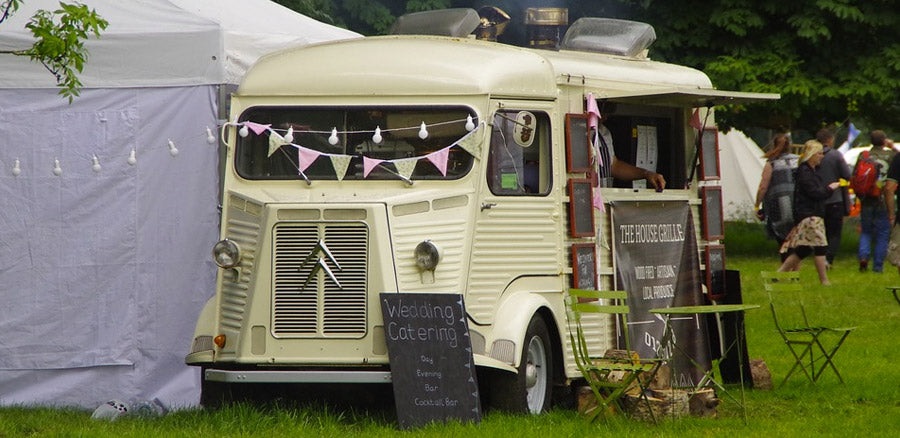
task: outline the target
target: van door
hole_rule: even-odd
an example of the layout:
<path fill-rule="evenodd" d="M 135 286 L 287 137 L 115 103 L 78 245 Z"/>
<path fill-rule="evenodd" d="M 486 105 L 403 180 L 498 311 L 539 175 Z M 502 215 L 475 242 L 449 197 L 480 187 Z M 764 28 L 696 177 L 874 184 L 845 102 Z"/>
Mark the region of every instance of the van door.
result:
<path fill-rule="evenodd" d="M 466 307 L 471 317 L 481 324 L 491 324 L 498 299 L 509 284 L 517 278 L 527 276 L 558 276 L 560 272 L 559 259 L 561 251 L 559 239 L 561 208 L 554 179 L 552 145 L 555 137 L 551 129 L 551 106 L 547 103 L 526 105 L 519 101 L 498 107 L 490 119 L 490 141 L 485 168 L 485 176 L 479 195 L 479 210 L 475 212 L 475 221 Z"/>

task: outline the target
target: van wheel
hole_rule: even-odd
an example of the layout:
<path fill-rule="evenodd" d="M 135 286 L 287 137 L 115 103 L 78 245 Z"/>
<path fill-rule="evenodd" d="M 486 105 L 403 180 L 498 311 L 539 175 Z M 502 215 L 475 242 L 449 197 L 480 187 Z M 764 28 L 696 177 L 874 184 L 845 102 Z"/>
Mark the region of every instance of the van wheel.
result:
<path fill-rule="evenodd" d="M 518 374 L 499 372 L 489 373 L 489 381 L 484 382 L 484 388 L 487 392 L 486 396 L 488 408 L 512 412 L 524 412 L 538 414 L 547 411 L 551 405 L 552 387 L 552 363 L 550 337 L 545 323 L 541 317 L 536 315 L 532 318 L 526 331 L 521 359 L 518 368 Z"/>

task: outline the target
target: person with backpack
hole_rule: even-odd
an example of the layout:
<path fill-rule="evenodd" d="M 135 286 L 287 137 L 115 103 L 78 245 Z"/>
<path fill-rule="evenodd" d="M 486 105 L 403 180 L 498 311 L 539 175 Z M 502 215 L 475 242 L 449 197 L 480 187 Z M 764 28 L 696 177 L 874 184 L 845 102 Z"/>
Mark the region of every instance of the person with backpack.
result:
<path fill-rule="evenodd" d="M 799 166 L 795 172 L 794 213 L 796 224 L 789 233 L 779 251 L 787 256 L 777 271 L 781 272 L 797 270 L 802 259 L 812 254 L 821 285 L 831 285 L 827 276 L 826 255 L 828 242 L 826 237 L 824 219 L 824 202 L 839 186 L 839 182 L 825 183 L 815 170 L 824 158 L 823 145 L 816 140 L 810 140 L 805 143 Z"/>
<path fill-rule="evenodd" d="M 850 183 L 856 195 L 861 201 L 860 220 L 861 230 L 858 251 L 859 271 L 864 272 L 868 271 L 870 256 L 872 263 L 872 272 L 881 273 L 883 269 L 883 264 L 887 251 L 891 224 L 882 190 L 886 179 L 888 168 L 896 153 L 893 149 L 887 146 L 885 133 L 881 130 L 874 130 L 869 133 L 872 146 L 870 150 L 861 153 L 854 168 Z"/>
<path fill-rule="evenodd" d="M 844 216 L 849 215 L 849 195 L 845 186 L 835 190 L 825 202 L 824 220 L 828 245 L 826 256 L 827 267 L 831 267 L 840 245 Z M 836 182 L 842 179 L 850 181 L 851 177 L 851 171 L 842 154 L 833 148 L 835 134 L 827 128 L 822 128 L 816 133 L 816 138 L 823 146 L 824 157 L 815 172 L 827 183 Z"/>
<path fill-rule="evenodd" d="M 767 235 L 778 242 L 779 249 L 794 225 L 793 208 L 794 179 L 793 174 L 799 163 L 800 156 L 791 153 L 791 143 L 790 138 L 787 134 L 781 133 L 774 136 L 767 151 L 764 156 L 767 160 L 763 168 L 761 179 L 757 192 L 755 205 L 758 219 L 766 221 Z M 787 255 L 782 254 L 782 262 Z"/>

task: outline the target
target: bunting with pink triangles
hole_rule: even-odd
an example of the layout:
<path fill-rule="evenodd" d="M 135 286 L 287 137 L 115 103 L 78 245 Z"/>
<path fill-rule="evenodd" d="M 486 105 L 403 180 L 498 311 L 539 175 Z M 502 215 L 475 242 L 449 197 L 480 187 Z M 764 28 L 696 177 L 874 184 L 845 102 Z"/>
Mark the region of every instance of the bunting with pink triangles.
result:
<path fill-rule="evenodd" d="M 433 165 L 442 175 L 446 177 L 450 148 L 459 147 L 479 160 L 481 156 L 481 143 L 483 139 L 483 123 L 479 123 L 476 127 L 452 144 L 423 156 L 385 160 L 372 158 L 362 155 L 363 161 L 363 177 L 365 178 L 379 165 L 389 164 L 393 165 L 399 175 L 405 179 L 410 178 L 419 160 L 424 158 Z M 330 154 L 321 152 L 290 142 L 294 139 L 290 130 L 284 136 L 272 129 L 270 124 L 261 124 L 248 121 L 233 124 L 242 126 L 241 136 L 245 136 L 249 134 L 242 128 L 246 128 L 258 135 L 268 132 L 269 148 L 268 153 L 270 157 L 283 146 L 293 146 L 297 151 L 297 171 L 302 174 L 321 156 L 327 156 L 330 160 L 338 180 L 343 180 L 348 170 L 352 157 L 360 155 Z"/>

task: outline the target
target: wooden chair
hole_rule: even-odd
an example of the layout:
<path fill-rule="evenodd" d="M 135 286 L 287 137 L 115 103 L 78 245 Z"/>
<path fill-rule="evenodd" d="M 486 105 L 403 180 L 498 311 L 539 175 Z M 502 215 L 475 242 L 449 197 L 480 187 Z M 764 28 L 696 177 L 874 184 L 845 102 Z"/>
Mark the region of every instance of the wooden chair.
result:
<path fill-rule="evenodd" d="M 763 271 L 761 275 L 765 289 L 769 296 L 769 303 L 776 329 L 796 361 L 779 386 L 783 386 L 796 370 L 800 370 L 811 383 L 815 384 L 827 368 L 831 369 L 842 384 L 843 380 L 833 361 L 834 356 L 849 334 L 856 327 L 836 327 L 814 326 L 810 324 L 802 301 L 798 296 L 801 289 L 798 272 L 775 272 Z M 782 305 L 790 302 L 794 303 L 795 311 L 799 311 L 799 315 L 789 327 L 782 324 L 776 310 L 776 303 L 784 309 Z M 838 340 L 828 347 L 824 338 L 826 334 L 835 334 Z"/>
<path fill-rule="evenodd" d="M 649 384 L 661 362 L 657 360 L 641 359 L 631 350 L 628 342 L 627 319 L 629 308 L 625 303 L 627 295 L 626 291 L 602 291 L 575 289 L 570 289 L 567 300 L 569 333 L 576 364 L 590 387 L 597 401 L 597 406 L 586 411 L 585 415 L 591 420 L 617 412 L 624 413 L 623 397 L 635 384 L 639 392 L 639 397 L 647 406 L 651 419 L 655 420 L 647 394 Z M 624 357 L 612 357 L 594 354 L 588 351 L 588 344 L 582 324 L 582 314 L 598 314 L 609 315 L 620 319 L 625 341 Z"/>

